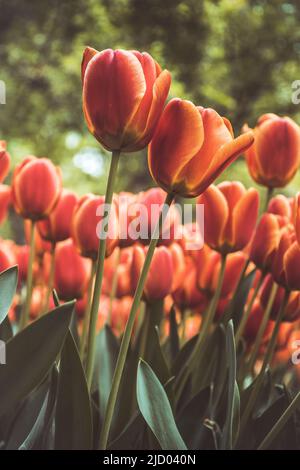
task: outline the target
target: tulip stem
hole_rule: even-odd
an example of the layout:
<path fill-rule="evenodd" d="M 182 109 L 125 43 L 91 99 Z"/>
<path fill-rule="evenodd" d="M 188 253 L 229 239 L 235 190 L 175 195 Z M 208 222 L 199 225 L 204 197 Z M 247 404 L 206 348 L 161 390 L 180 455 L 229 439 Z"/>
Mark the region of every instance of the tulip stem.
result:
<path fill-rule="evenodd" d="M 94 280 L 96 268 L 96 262 L 92 261 L 91 267 L 91 271 L 89 281 L 88 287 L 87 302 L 84 314 L 83 324 L 83 328 L 81 337 L 80 350 L 80 356 L 82 360 L 83 363 L 84 361 L 84 355 L 86 346 L 86 342 L 88 333 L 88 329 L 90 318 L 90 314 L 92 299 Z"/>
<path fill-rule="evenodd" d="M 255 288 L 247 306 L 244 311 L 239 325 L 236 333 L 235 340 L 237 346 L 239 342 L 240 341 L 243 334 L 253 306 L 255 300 L 261 287 L 264 280 L 265 275 L 263 274 L 262 274 Z"/>
<path fill-rule="evenodd" d="M 121 252 L 120 248 L 117 247 L 116 250 L 117 250 L 117 254 L 115 262 L 113 275 L 112 282 L 109 299 L 109 311 L 107 324 L 111 325 L 112 316 L 113 304 L 116 294 L 118 282 L 118 267 L 120 262 Z"/>
<path fill-rule="evenodd" d="M 105 256 L 106 252 L 106 236 L 102 236 L 99 240 L 98 254 L 96 268 L 95 282 L 92 300 L 88 334 L 87 357 L 87 367 L 86 371 L 88 387 L 91 388 L 94 365 L 95 357 L 95 351 L 96 329 L 100 297 L 101 295 Z M 107 210 L 103 217 L 105 217 L 107 225 L 109 224 L 110 213 L 114 187 L 120 155 L 120 151 L 113 151 L 112 156 L 109 173 L 105 197 L 105 203 Z"/>
<path fill-rule="evenodd" d="M 24 329 L 28 322 L 29 318 L 29 314 L 31 302 L 32 293 L 33 275 L 33 266 L 35 254 L 35 229 L 36 225 L 35 221 L 31 222 L 30 245 L 30 250 L 28 262 L 27 278 L 26 291 L 26 297 L 25 302 L 23 306 L 20 322 L 20 330 Z"/>
<path fill-rule="evenodd" d="M 262 321 L 259 328 L 255 342 L 246 371 L 246 375 L 252 372 L 256 361 L 257 356 L 265 331 L 267 324 L 269 320 L 272 308 L 278 288 L 278 283 L 277 285 L 274 281 L 271 291 L 266 308 Z"/>
<path fill-rule="evenodd" d="M 268 187 L 266 193 L 265 199 L 263 212 L 267 212 L 269 202 L 272 197 L 274 190 L 274 188 L 270 187 Z"/>
<path fill-rule="evenodd" d="M 281 304 L 280 309 L 270 341 L 268 345 L 262 366 L 260 371 L 256 379 L 256 382 L 253 389 L 242 416 L 240 427 L 240 436 L 242 436 L 257 400 L 259 394 L 264 380 L 267 367 L 270 363 L 272 359 L 278 335 L 280 325 L 284 316 L 290 293 L 287 289 Z"/>
<path fill-rule="evenodd" d="M 100 450 L 106 450 L 108 441 L 110 428 L 112 420 L 120 384 L 122 377 L 129 346 L 136 315 L 141 299 L 148 272 L 150 267 L 155 248 L 156 247 L 163 223 L 167 212 L 162 210 L 158 221 L 151 239 L 142 270 L 139 278 L 129 316 L 125 329 L 122 340 L 114 373 L 112 383 L 110 394 L 108 400 L 100 438 Z M 165 201 L 165 205 L 169 207 L 173 201 L 174 195 L 172 194 L 168 194 Z"/>
<path fill-rule="evenodd" d="M 51 247 L 51 252 L 50 269 L 48 283 L 46 298 L 45 303 L 43 307 L 43 314 L 47 313 L 49 306 L 50 298 L 51 296 L 54 283 L 55 263 L 55 255 L 56 243 L 54 242 Z"/>

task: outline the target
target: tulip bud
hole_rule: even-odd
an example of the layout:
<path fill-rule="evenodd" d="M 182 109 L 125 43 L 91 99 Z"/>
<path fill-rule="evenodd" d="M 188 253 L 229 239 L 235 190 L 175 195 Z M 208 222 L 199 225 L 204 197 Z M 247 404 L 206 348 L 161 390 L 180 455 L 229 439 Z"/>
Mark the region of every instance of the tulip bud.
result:
<path fill-rule="evenodd" d="M 0 141 L 0 184 L 5 179 L 9 171 L 11 158 L 9 154 L 6 150 L 6 142 L 4 141 Z"/>
<path fill-rule="evenodd" d="M 287 117 L 282 118 L 274 114 L 265 114 L 259 119 L 257 125 L 254 130 L 255 142 L 246 152 L 248 169 L 253 179 L 258 183 L 270 188 L 286 186 L 294 176 L 300 164 L 300 128 L 293 120 Z M 243 127 L 247 132 L 249 129 L 247 125 Z"/>
<path fill-rule="evenodd" d="M 300 244 L 300 193 L 298 193 L 295 198 L 294 203 L 294 212 L 293 217 L 295 226 L 295 230 L 298 243 Z"/>
<path fill-rule="evenodd" d="M 136 51 L 114 50 L 109 49 L 99 52 L 94 49 L 86 48 L 83 55 L 82 66 L 83 94 L 83 108 L 85 117 L 89 130 L 100 143 L 107 149 L 111 151 L 118 150 L 133 152 L 145 148 L 151 139 L 167 98 L 172 78 L 167 70 L 161 71 L 160 67 L 148 53 L 141 53 Z"/>
<path fill-rule="evenodd" d="M 250 259 L 257 267 L 263 271 L 267 271 L 271 269 L 273 258 L 279 242 L 280 234 L 280 224 L 277 216 L 273 214 L 266 213 L 262 215 L 262 216 L 257 227 L 251 243 L 250 252 Z"/>
<path fill-rule="evenodd" d="M 181 286 L 175 291 L 172 294 L 174 301 L 179 308 L 183 310 L 186 309 L 193 309 L 202 310 L 206 307 L 208 302 L 206 295 L 203 294 L 198 287 L 197 282 L 197 275 L 198 277 L 197 266 L 195 260 L 189 256 L 185 256 L 185 269 L 184 280 Z"/>
<path fill-rule="evenodd" d="M 155 249 L 153 257 L 148 274 L 144 289 L 144 296 L 146 300 L 150 302 L 162 299 L 170 293 L 172 289 L 173 275 L 173 260 L 170 251 L 165 247 L 162 246 Z M 131 273 L 132 290 L 135 291 L 138 281 L 145 259 L 146 253 L 146 249 L 136 244 L 133 248 L 133 255 Z"/>
<path fill-rule="evenodd" d="M 119 253 L 117 249 L 105 260 L 104 267 L 104 275 L 102 291 L 104 295 L 105 294 L 109 296 L 111 294 L 115 277 L 116 275 L 116 289 L 115 293 L 116 297 L 128 296 L 134 293 L 132 291 L 130 275 L 131 269 L 133 250 L 131 246 L 127 248 L 123 248 Z"/>
<path fill-rule="evenodd" d="M 285 218 L 283 219 L 287 222 L 292 221 L 293 217 L 294 202 L 292 198 L 288 198 L 282 194 L 278 194 L 269 201 L 267 212 L 270 213 L 275 214 L 280 217 Z"/>
<path fill-rule="evenodd" d="M 12 197 L 15 210 L 24 218 L 36 221 L 47 217 L 54 208 L 58 200 L 61 190 L 61 174 L 59 168 L 55 167 L 49 159 L 43 158 L 38 158 L 30 156 L 25 158 L 21 164 L 16 167 L 13 175 L 12 186 Z"/>
<path fill-rule="evenodd" d="M 80 199 L 74 209 L 72 220 L 72 236 L 77 247 L 81 255 L 96 260 L 98 253 L 99 238 L 101 235 L 106 236 L 106 256 L 110 255 L 118 244 L 118 229 L 117 208 L 115 200 L 112 202 L 107 234 L 101 233 L 102 229 L 103 221 L 105 226 L 105 200 L 104 196 L 96 196 L 92 194 L 87 194 Z"/>
<path fill-rule="evenodd" d="M 86 291 L 90 273 L 90 262 L 79 255 L 72 239 L 69 239 L 57 244 L 55 252 L 55 267 L 54 286 L 57 291 L 59 298 L 63 300 L 71 300 L 75 298 L 81 298 Z"/>
<path fill-rule="evenodd" d="M 5 240 L 0 240 L 0 273 L 5 270 L 15 265 L 16 263 L 16 259 L 12 244 L 9 241 Z"/>
<path fill-rule="evenodd" d="M 11 202 L 11 190 L 10 186 L 2 184 L 0 184 L 0 224 L 4 221 L 7 215 L 8 208 Z"/>
<path fill-rule="evenodd" d="M 214 249 L 225 254 L 243 249 L 249 242 L 253 234 L 255 228 L 259 204 L 259 196 L 257 190 L 253 188 L 246 190 L 242 184 L 238 182 L 224 182 L 217 186 L 211 185 L 197 200 L 197 204 L 204 204 L 204 210 L 205 242 Z"/>
<path fill-rule="evenodd" d="M 78 199 L 75 193 L 69 190 L 63 189 L 61 193 L 58 201 L 55 207 L 47 218 L 42 220 L 37 223 L 37 227 L 40 234 L 43 239 L 54 243 L 65 240 L 71 236 L 71 222 L 74 208 L 76 204 Z"/>
<path fill-rule="evenodd" d="M 194 197 L 205 191 L 230 163 L 234 161 L 240 154 L 252 144 L 253 140 L 252 132 L 242 135 L 234 140 L 232 130 L 228 120 L 224 119 L 214 110 L 195 106 L 190 102 L 176 98 L 171 100 L 166 107 L 159 122 L 158 126 L 149 147 L 148 162 L 151 175 L 158 185 L 168 192 L 178 194 L 185 197 Z"/>

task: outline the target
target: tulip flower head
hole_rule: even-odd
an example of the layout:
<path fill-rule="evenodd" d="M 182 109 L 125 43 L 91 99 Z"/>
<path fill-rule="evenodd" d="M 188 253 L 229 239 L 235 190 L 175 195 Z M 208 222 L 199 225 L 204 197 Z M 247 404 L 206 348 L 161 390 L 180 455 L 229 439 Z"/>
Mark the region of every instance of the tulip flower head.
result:
<path fill-rule="evenodd" d="M 6 142 L 4 141 L 0 141 L 0 184 L 5 179 L 9 171 L 11 158 L 9 154 L 6 150 Z"/>
<path fill-rule="evenodd" d="M 270 271 L 275 253 L 279 242 L 281 230 L 280 218 L 274 214 L 266 213 L 262 215 L 251 242 L 250 253 L 250 260 L 261 270 L 265 272 Z"/>
<path fill-rule="evenodd" d="M 163 113 L 149 147 L 148 162 L 151 175 L 158 185 L 168 192 L 178 194 L 184 197 L 195 197 L 205 191 L 230 163 L 231 163 L 253 143 L 253 135 L 251 131 L 235 139 L 229 121 L 221 116 L 213 109 L 197 107 L 191 102 L 175 98 L 168 103 Z"/>
<path fill-rule="evenodd" d="M 147 53 L 141 53 L 137 51 L 113 50 L 109 49 L 99 52 L 89 47 L 84 50 L 82 65 L 83 101 L 83 109 L 88 128 L 93 135 L 107 150 L 115 151 L 135 152 L 146 147 L 151 139 L 167 98 L 171 82 L 171 76 L 167 70 L 162 71 L 158 63 Z"/>
<path fill-rule="evenodd" d="M 71 236 L 71 222 L 74 208 L 76 204 L 78 199 L 75 193 L 69 190 L 63 189 L 61 193 L 58 201 L 55 207 L 48 217 L 38 222 L 37 227 L 40 234 L 43 239 L 54 243 L 65 240 Z"/>
<path fill-rule="evenodd" d="M 246 190 L 242 184 L 238 182 L 223 182 L 217 186 L 211 185 L 197 200 L 197 204 L 204 204 L 204 210 L 205 242 L 214 249 L 224 254 L 241 250 L 248 244 L 253 234 L 255 228 L 259 204 L 259 196 L 257 190 L 253 188 Z"/>
<path fill-rule="evenodd" d="M 13 175 L 12 186 L 12 198 L 15 210 L 24 218 L 36 221 L 44 218 L 48 216 L 54 208 L 60 195 L 62 182 L 61 181 L 61 173 L 59 168 L 55 167 L 49 159 L 45 158 L 38 158 L 30 156 L 24 159 L 23 162 L 16 167 Z"/>
<path fill-rule="evenodd" d="M 287 117 L 282 118 L 272 113 L 261 116 L 254 130 L 255 140 L 254 144 L 246 151 L 246 156 L 248 169 L 252 177 L 256 182 L 269 188 L 282 187 L 286 186 L 294 176 L 300 164 L 300 128 L 293 120 Z M 249 128 L 246 124 L 243 129 L 248 132 Z"/>

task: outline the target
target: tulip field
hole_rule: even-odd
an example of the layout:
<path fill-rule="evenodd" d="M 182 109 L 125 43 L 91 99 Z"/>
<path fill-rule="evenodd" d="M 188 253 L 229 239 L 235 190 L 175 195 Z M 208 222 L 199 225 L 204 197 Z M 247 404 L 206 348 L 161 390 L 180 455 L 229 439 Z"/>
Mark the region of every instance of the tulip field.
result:
<path fill-rule="evenodd" d="M 300 127 L 293 118 L 269 111 L 257 116 L 255 127 L 241 121 L 239 133 L 235 132 L 229 119 L 213 107 L 204 107 L 172 91 L 172 70 L 163 69 L 152 53 L 108 48 L 101 51 L 87 46 L 83 52 L 81 66 L 82 110 L 86 126 L 96 146 L 104 150 L 108 164 L 104 192 L 80 191 L 65 184 L 64 166 L 46 156 L 24 155 L 21 162 L 16 162 L 5 135 L 0 135 L 0 220 L 2 227 L 10 218 L 23 229 L 25 242 L 2 236 L 0 243 L 0 450 L 45 450 L 170 451 L 223 450 L 284 450 L 300 448 L 300 192 L 286 197 L 285 188 L 294 178 L 300 166 Z M 117 190 L 122 161 L 141 151 L 147 152 L 148 167 L 143 170 L 152 177 L 152 185 L 133 192 L 127 185 Z M 253 183 L 249 187 L 237 180 L 219 180 L 225 170 L 228 175 L 237 159 Z"/>

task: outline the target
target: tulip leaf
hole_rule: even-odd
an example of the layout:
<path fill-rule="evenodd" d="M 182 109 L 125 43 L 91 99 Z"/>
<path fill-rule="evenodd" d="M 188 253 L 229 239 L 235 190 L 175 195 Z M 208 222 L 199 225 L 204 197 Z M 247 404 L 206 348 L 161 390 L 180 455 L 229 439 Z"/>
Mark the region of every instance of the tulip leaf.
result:
<path fill-rule="evenodd" d="M 47 374 L 59 353 L 63 345 L 69 326 L 74 306 L 74 302 L 69 302 L 64 304 L 38 319 L 7 342 L 6 349 L 7 364 L 0 368 L 0 416 L 27 396 L 43 379 Z"/>
<path fill-rule="evenodd" d="M 223 430 L 221 444 L 221 448 L 229 450 L 233 449 L 233 435 L 234 415 L 235 417 L 235 424 L 238 429 L 240 403 L 239 392 L 236 381 L 236 355 L 233 324 L 231 319 L 228 323 L 226 331 L 226 352 L 228 368 L 228 380 L 227 403 L 226 418 Z M 236 436 L 237 432 L 235 432 Z"/>
<path fill-rule="evenodd" d="M 0 325 L 0 340 L 6 342 L 13 337 L 13 330 L 8 316 L 6 316 Z"/>
<path fill-rule="evenodd" d="M 88 388 L 85 375 L 77 348 L 71 332 L 69 331 L 61 354 L 55 419 L 55 450 L 88 450 L 92 448 L 92 420 L 91 407 Z"/>
<path fill-rule="evenodd" d="M 0 275 L 0 325 L 7 315 L 12 303 L 16 290 L 17 283 L 18 279 L 18 266 L 13 266 L 4 271 Z"/>
<path fill-rule="evenodd" d="M 187 448 L 178 430 L 172 411 L 171 406 L 165 391 L 162 385 L 149 365 L 145 361 L 140 360 L 138 368 L 137 379 L 137 399 L 139 408 L 145 420 L 155 436 L 163 450 L 186 450 Z"/>
<path fill-rule="evenodd" d="M 111 387 L 113 375 L 119 351 L 119 347 L 117 339 L 114 335 L 110 327 L 106 324 L 97 336 L 96 343 L 96 362 L 94 370 L 93 390 L 98 389 L 100 397 L 100 408 L 101 416 L 104 417 L 104 415 Z"/>

